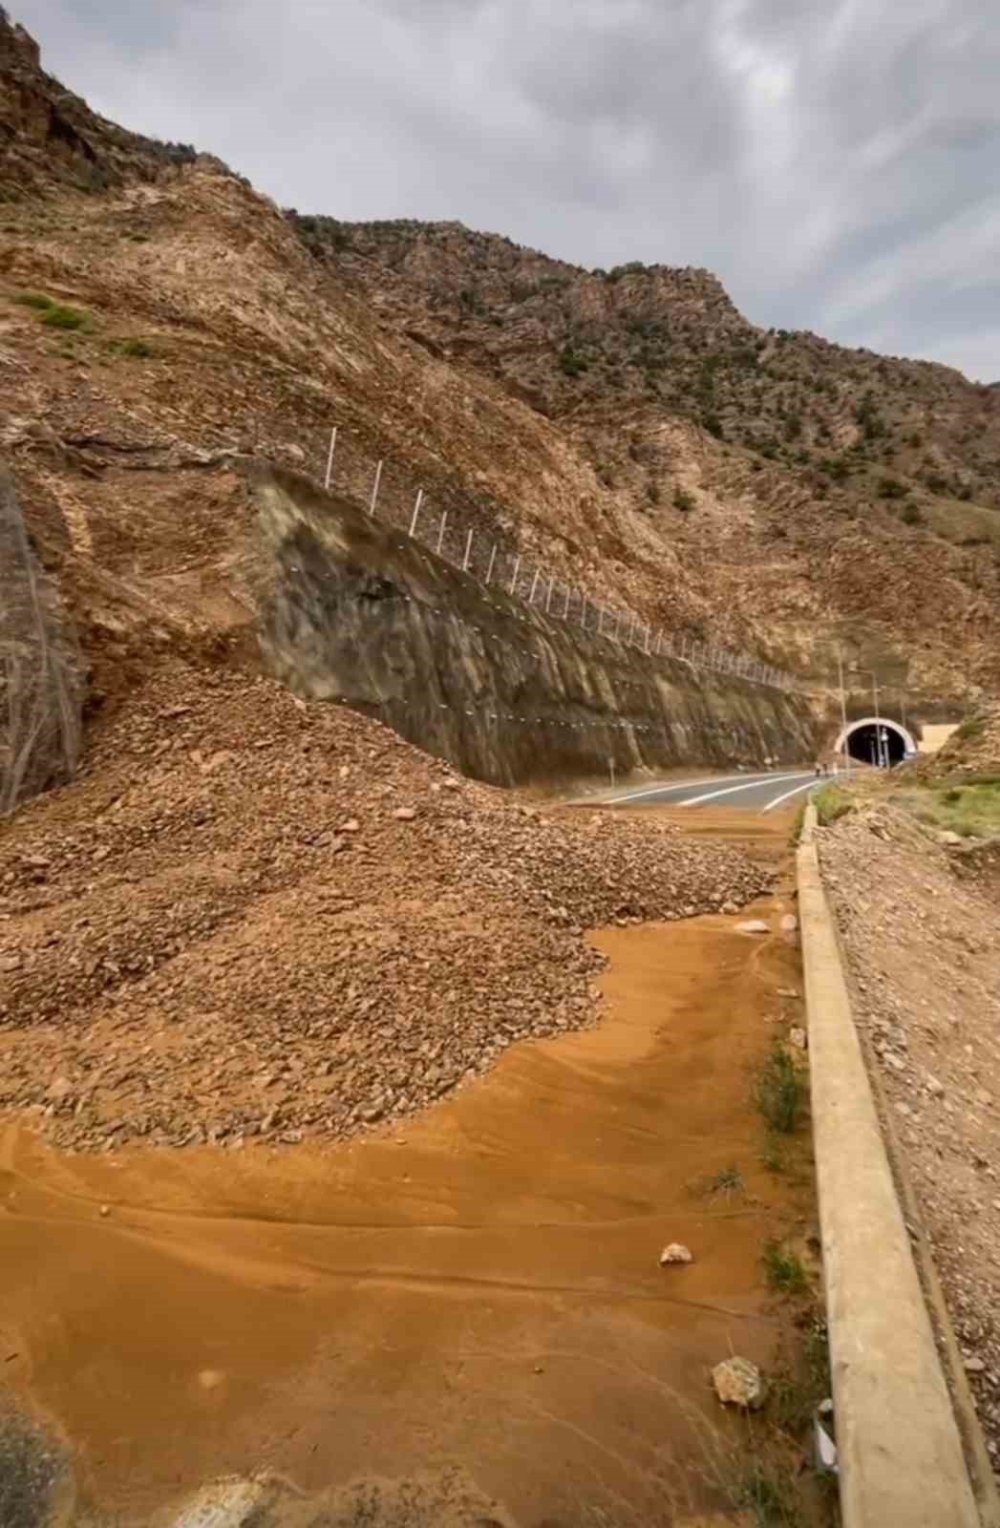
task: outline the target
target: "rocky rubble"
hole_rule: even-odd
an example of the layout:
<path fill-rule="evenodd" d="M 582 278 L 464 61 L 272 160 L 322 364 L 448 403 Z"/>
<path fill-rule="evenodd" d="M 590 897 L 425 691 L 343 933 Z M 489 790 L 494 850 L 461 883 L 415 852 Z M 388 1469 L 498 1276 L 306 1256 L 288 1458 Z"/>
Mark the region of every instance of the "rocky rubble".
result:
<path fill-rule="evenodd" d="M 374 721 L 337 707 L 299 702 L 274 682 L 174 659 L 160 660 L 141 684 L 95 725 L 86 773 L 77 784 L 38 800 L 0 831 L 0 1106 L 29 1111 L 59 1143 L 93 1150 L 140 1138 L 156 1144 L 265 1138 L 293 1142 L 308 1132 L 339 1136 L 421 1107 L 487 1067 L 512 1041 L 590 1024 L 598 1013 L 592 978 L 600 963 L 583 930 L 607 921 L 675 917 L 746 901 L 763 890 L 767 875 L 729 847 L 686 842 L 673 830 L 597 811 L 546 813 L 457 776 Z"/>
<path fill-rule="evenodd" d="M 855 1009 L 890 1107 L 894 1132 L 905 1154 L 995 1466 L 1000 1467 L 1000 1184 L 1000 936 L 995 905 L 955 870 L 963 852 L 942 847 L 935 835 L 892 807 L 877 806 L 850 814 L 818 834 L 824 879 L 832 898 L 853 977 Z"/>

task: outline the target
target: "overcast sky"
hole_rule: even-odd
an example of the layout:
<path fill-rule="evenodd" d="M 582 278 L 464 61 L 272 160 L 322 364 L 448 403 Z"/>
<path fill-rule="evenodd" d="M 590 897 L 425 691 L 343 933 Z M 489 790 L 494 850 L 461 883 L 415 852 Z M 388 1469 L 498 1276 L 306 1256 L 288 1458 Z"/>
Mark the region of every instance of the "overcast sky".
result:
<path fill-rule="evenodd" d="M 582 264 L 608 266 L 631 260 L 708 266 L 719 275 L 743 312 L 757 324 L 813 329 L 843 342 L 946 361 L 983 380 L 1000 380 L 1000 2 L 992 0 L 5 0 L 41 44 L 45 66 L 107 116 L 134 129 L 215 152 L 282 204 L 352 220 L 382 217 L 455 218 Z"/>

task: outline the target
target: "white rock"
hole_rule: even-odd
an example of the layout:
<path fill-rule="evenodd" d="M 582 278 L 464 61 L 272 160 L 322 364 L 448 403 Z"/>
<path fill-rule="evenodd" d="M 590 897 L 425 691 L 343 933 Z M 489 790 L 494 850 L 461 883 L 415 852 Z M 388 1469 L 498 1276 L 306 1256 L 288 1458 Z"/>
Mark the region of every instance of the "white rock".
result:
<path fill-rule="evenodd" d="M 795 932 L 798 927 L 798 920 L 795 914 L 788 913 L 783 916 L 780 921 L 780 927 L 782 932 L 789 933 Z"/>
<path fill-rule="evenodd" d="M 755 1411 L 761 1409 L 766 1399 L 766 1384 L 758 1367 L 749 1360 L 737 1356 L 724 1361 L 715 1366 L 712 1371 L 712 1382 L 718 1398 L 722 1404 L 736 1406 L 744 1410 Z"/>
<path fill-rule="evenodd" d="M 741 922 L 736 925 L 736 931 L 742 934 L 753 935 L 760 935 L 770 933 L 770 928 L 768 924 L 762 920 L 755 919 Z"/>
<path fill-rule="evenodd" d="M 415 819 L 417 815 L 416 811 L 412 808 L 406 807 L 398 807 L 393 814 L 394 818 L 399 821 L 411 821 Z"/>
<path fill-rule="evenodd" d="M 932 1096 L 939 1097 L 943 1096 L 945 1090 L 943 1085 L 937 1078 L 928 1073 L 926 1080 L 926 1086 L 927 1090 Z"/>
<path fill-rule="evenodd" d="M 808 1043 L 806 1029 L 799 1027 L 792 1027 L 789 1031 L 789 1040 L 790 1044 L 799 1049 L 805 1051 Z"/>
<path fill-rule="evenodd" d="M 685 1245 L 678 1243 L 671 1243 L 664 1248 L 660 1255 L 659 1261 L 661 1266 L 676 1264 L 689 1264 L 694 1261 L 693 1254 Z"/>

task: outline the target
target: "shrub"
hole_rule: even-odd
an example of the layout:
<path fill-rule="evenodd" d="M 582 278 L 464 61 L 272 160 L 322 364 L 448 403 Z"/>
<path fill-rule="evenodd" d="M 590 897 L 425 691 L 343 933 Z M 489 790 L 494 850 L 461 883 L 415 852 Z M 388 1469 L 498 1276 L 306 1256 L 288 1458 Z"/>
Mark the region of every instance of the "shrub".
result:
<path fill-rule="evenodd" d="M 674 489 L 673 504 L 676 509 L 683 513 L 689 513 L 696 508 L 697 502 L 693 494 L 679 486 Z"/>
<path fill-rule="evenodd" d="M 587 361 L 567 345 L 559 355 L 559 366 L 564 375 L 575 378 L 587 370 Z"/>
<path fill-rule="evenodd" d="M 909 491 L 908 487 L 895 478 L 883 477 L 880 481 L 878 490 L 880 497 L 889 500 L 897 500 L 906 497 Z"/>
<path fill-rule="evenodd" d="M 804 1108 L 805 1096 L 804 1081 L 792 1057 L 776 1042 L 759 1070 L 754 1089 L 754 1103 L 769 1128 L 780 1134 L 791 1134 L 797 1128 Z"/>
<path fill-rule="evenodd" d="M 798 1257 L 792 1252 L 783 1248 L 779 1242 L 771 1240 L 764 1244 L 761 1259 L 766 1281 L 770 1288 L 784 1294 L 793 1295 L 804 1294 L 808 1289 L 808 1279 L 804 1268 Z"/>
<path fill-rule="evenodd" d="M 88 326 L 90 321 L 88 314 L 82 310 L 53 303 L 42 314 L 42 323 L 50 327 L 66 330 L 78 331 Z"/>
<path fill-rule="evenodd" d="M 837 785 L 830 783 L 824 785 L 811 796 L 816 809 L 818 823 L 822 826 L 829 826 L 852 810 L 854 804 L 850 797 Z"/>
<path fill-rule="evenodd" d="M 130 338 L 124 340 L 113 342 L 110 348 L 114 353 L 129 357 L 140 358 L 154 358 L 158 353 L 154 345 L 148 341 L 140 338 Z"/>
<path fill-rule="evenodd" d="M 900 516 L 901 520 L 906 524 L 912 526 L 921 524 L 923 520 L 923 516 L 919 507 L 915 504 L 911 502 L 905 505 L 902 510 Z"/>
<path fill-rule="evenodd" d="M 14 300 L 17 304 L 42 312 L 50 309 L 54 306 L 53 299 L 41 293 L 26 292 L 16 296 Z"/>

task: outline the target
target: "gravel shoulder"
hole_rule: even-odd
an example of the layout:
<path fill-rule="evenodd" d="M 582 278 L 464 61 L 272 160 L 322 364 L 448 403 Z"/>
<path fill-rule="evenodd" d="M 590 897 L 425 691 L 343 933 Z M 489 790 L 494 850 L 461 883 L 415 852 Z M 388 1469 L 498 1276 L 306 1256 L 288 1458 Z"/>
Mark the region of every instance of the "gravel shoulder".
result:
<path fill-rule="evenodd" d="M 679 917 L 745 903 L 767 888 L 769 873 L 730 846 L 687 841 L 672 827 L 584 812 L 552 816 L 461 777 L 372 720 L 335 706 L 298 701 L 274 682 L 230 669 L 165 658 L 92 725 L 85 773 L 75 784 L 30 804 L 0 829 L 0 1110 L 26 1112 L 58 1145 L 108 1150 L 134 1139 L 164 1145 L 348 1135 L 419 1108 L 485 1069 L 516 1039 L 588 1026 L 600 1012 L 593 977 L 602 962 L 583 934 L 601 924 Z"/>
<path fill-rule="evenodd" d="M 1000 1130 L 1000 892 L 990 846 L 970 845 L 926 826 L 892 804 L 877 802 L 861 806 L 818 834 L 820 859 L 853 979 L 856 1014 L 893 1115 L 892 1125 L 906 1158 L 995 1468 L 1000 1467 Z"/>

